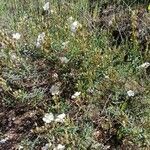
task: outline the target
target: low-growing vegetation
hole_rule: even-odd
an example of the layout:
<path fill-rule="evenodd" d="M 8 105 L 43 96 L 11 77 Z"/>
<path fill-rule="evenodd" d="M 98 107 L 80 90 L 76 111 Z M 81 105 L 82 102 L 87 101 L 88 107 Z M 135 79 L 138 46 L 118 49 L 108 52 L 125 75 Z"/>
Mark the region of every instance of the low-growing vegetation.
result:
<path fill-rule="evenodd" d="M 20 0 L 10 1 L 1 0 L 0 3 L 0 149 L 15 150 L 13 149 L 36 150 L 104 150 L 139 150 L 148 150 L 150 147 L 150 63 L 150 6 L 148 2 L 138 0 L 134 1 L 120 0 L 118 1 L 104 0 L 56 0 L 51 1 L 35 0 Z"/>

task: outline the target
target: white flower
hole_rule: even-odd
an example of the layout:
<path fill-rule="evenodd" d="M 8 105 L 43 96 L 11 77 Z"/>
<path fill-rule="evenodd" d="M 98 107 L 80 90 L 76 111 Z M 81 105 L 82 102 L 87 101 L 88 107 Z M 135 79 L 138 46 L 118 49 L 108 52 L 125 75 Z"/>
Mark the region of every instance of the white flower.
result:
<path fill-rule="evenodd" d="M 16 60 L 17 58 L 16 54 L 14 53 L 13 52 L 10 56 L 12 60 Z"/>
<path fill-rule="evenodd" d="M 45 6 L 44 4 L 43 8 L 45 11 L 49 10 L 50 4 L 48 1 L 46 4 L 45 2 Z"/>
<path fill-rule="evenodd" d="M 3 144 L 8 140 L 10 139 L 7 137 L 5 138 L 0 140 L 0 144 Z"/>
<path fill-rule="evenodd" d="M 38 49 L 41 45 L 41 43 L 39 42 L 38 43 L 37 41 L 36 46 Z"/>
<path fill-rule="evenodd" d="M 75 33 L 78 29 L 79 28 L 83 27 L 82 26 L 77 20 L 76 22 L 72 16 L 67 19 L 68 24 L 70 27 L 71 32 Z"/>
<path fill-rule="evenodd" d="M 43 41 L 45 36 L 45 33 L 43 31 L 42 33 L 38 35 L 37 41 Z"/>
<path fill-rule="evenodd" d="M 18 148 L 18 150 L 22 150 L 24 147 L 21 145 L 19 145 Z"/>
<path fill-rule="evenodd" d="M 69 25 L 73 23 L 74 18 L 72 16 L 68 18 L 67 21 Z"/>
<path fill-rule="evenodd" d="M 45 33 L 43 32 L 40 34 L 39 34 L 37 39 L 36 46 L 37 47 L 39 48 L 40 47 L 42 42 L 43 42 L 45 37 Z"/>
<path fill-rule="evenodd" d="M 53 85 L 52 86 L 50 90 L 51 94 L 54 96 L 55 95 L 59 95 L 60 93 L 60 88 L 61 84 L 60 83 L 56 83 Z"/>
<path fill-rule="evenodd" d="M 76 32 L 78 28 L 82 26 L 78 21 L 74 21 L 70 26 L 71 32 L 75 33 Z"/>
<path fill-rule="evenodd" d="M 108 75 L 104 75 L 105 79 L 110 79 Z"/>
<path fill-rule="evenodd" d="M 58 144 L 56 148 L 52 149 L 55 150 L 64 150 L 65 148 L 65 146 L 61 144 Z"/>
<path fill-rule="evenodd" d="M 73 99 L 74 99 L 80 96 L 81 92 L 76 92 L 70 97 Z"/>
<path fill-rule="evenodd" d="M 52 9 L 50 10 L 51 14 L 55 13 L 56 12 Z"/>
<path fill-rule="evenodd" d="M 7 140 L 6 139 L 2 139 L 1 141 L 0 139 L 0 144 L 4 144 Z"/>
<path fill-rule="evenodd" d="M 94 92 L 94 88 L 89 88 L 88 87 L 87 92 L 92 93 Z"/>
<path fill-rule="evenodd" d="M 49 123 L 53 121 L 54 119 L 54 115 L 51 113 L 46 113 L 43 118 L 43 120 L 45 123 Z"/>
<path fill-rule="evenodd" d="M 145 68 L 145 69 L 149 67 L 150 65 L 150 63 L 148 62 L 146 62 L 144 63 L 137 68 Z"/>
<path fill-rule="evenodd" d="M 48 150 L 52 145 L 52 143 L 46 143 L 48 144 L 44 144 L 46 145 L 42 147 L 41 150 Z"/>
<path fill-rule="evenodd" d="M 55 120 L 55 122 L 59 122 L 63 123 L 66 116 L 67 115 L 63 113 L 59 115 L 58 115 Z"/>
<path fill-rule="evenodd" d="M 62 47 L 61 48 L 63 49 L 67 47 L 69 43 L 69 41 L 64 42 L 62 43 Z"/>
<path fill-rule="evenodd" d="M 127 93 L 129 97 L 133 97 L 135 95 L 134 91 L 130 90 L 128 91 L 127 92 Z"/>
<path fill-rule="evenodd" d="M 0 49 L 4 49 L 6 46 L 4 43 L 0 42 Z"/>
<path fill-rule="evenodd" d="M 53 73 L 52 76 L 53 79 L 58 79 L 58 74 L 57 73 Z"/>
<path fill-rule="evenodd" d="M 59 58 L 62 64 L 63 63 L 68 63 L 69 61 L 70 60 L 65 57 L 59 57 Z"/>
<path fill-rule="evenodd" d="M 19 33 L 14 33 L 13 35 L 12 33 L 12 38 L 16 40 L 19 40 L 21 36 L 21 34 Z"/>

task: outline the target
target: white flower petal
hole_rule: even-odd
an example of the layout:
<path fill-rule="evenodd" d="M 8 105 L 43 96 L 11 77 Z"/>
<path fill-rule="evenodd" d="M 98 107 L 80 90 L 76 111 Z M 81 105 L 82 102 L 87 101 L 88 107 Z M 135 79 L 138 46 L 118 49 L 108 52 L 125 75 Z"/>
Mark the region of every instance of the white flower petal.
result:
<path fill-rule="evenodd" d="M 108 75 L 104 75 L 105 79 L 110 79 Z"/>
<path fill-rule="evenodd" d="M 65 146 L 61 144 L 58 144 L 56 148 L 52 149 L 55 150 L 64 150 L 65 148 Z"/>
<path fill-rule="evenodd" d="M 62 47 L 61 48 L 63 49 L 67 47 L 69 43 L 69 41 L 64 42 L 62 43 Z"/>
<path fill-rule="evenodd" d="M 1 141 L 0 139 L 0 144 L 4 144 L 7 140 L 6 139 L 2 139 Z"/>
<path fill-rule="evenodd" d="M 42 147 L 41 150 L 48 150 L 52 145 L 52 143 L 46 143 L 48 144 L 44 144 L 46 145 Z"/>
<path fill-rule="evenodd" d="M 57 79 L 58 79 L 58 74 L 56 73 L 55 72 L 52 76 L 52 78 Z"/>
<path fill-rule="evenodd" d="M 74 99 L 80 96 L 81 92 L 75 92 L 72 96 L 71 98 Z"/>
<path fill-rule="evenodd" d="M 45 34 L 43 31 L 42 33 L 38 35 L 37 41 L 39 42 L 44 40 Z"/>
<path fill-rule="evenodd" d="M 145 68 L 145 69 L 149 67 L 150 65 L 150 63 L 148 62 L 146 62 L 144 63 L 138 67 L 141 68 Z"/>
<path fill-rule="evenodd" d="M 45 33 L 43 31 L 42 33 L 38 35 L 36 43 L 36 47 L 38 47 L 39 48 L 44 40 L 45 36 Z"/>
<path fill-rule="evenodd" d="M 49 123 L 53 121 L 54 119 L 54 115 L 51 113 L 46 113 L 43 118 L 43 120 L 45 123 Z"/>
<path fill-rule="evenodd" d="M 62 122 L 60 123 L 64 122 L 64 120 L 66 116 L 67 115 L 63 113 L 63 114 L 58 115 L 55 120 L 57 122 Z"/>
<path fill-rule="evenodd" d="M 24 147 L 21 145 L 19 145 L 18 148 L 18 150 L 22 150 Z"/>
<path fill-rule="evenodd" d="M 65 57 L 59 57 L 59 58 L 62 64 L 63 63 L 68 63 L 69 61 L 70 60 Z"/>
<path fill-rule="evenodd" d="M 128 91 L 127 92 L 128 96 L 130 97 L 134 97 L 135 95 L 134 91 L 130 90 Z"/>
<path fill-rule="evenodd" d="M 21 36 L 21 34 L 19 33 L 14 33 L 13 35 L 12 33 L 12 38 L 16 40 L 19 40 Z"/>
<path fill-rule="evenodd" d="M 40 42 L 36 42 L 36 46 L 37 48 L 41 47 L 41 43 Z"/>
<path fill-rule="evenodd" d="M 73 23 L 74 18 L 72 16 L 68 18 L 67 21 L 69 25 Z"/>
<path fill-rule="evenodd" d="M 43 7 L 43 8 L 45 11 L 49 10 L 50 6 L 50 3 L 49 2 L 45 3 L 45 5 Z"/>
<path fill-rule="evenodd" d="M 52 86 L 50 90 L 50 93 L 54 96 L 55 95 L 59 95 L 60 93 L 60 88 L 61 84 L 60 83 L 56 83 L 53 85 Z"/>
<path fill-rule="evenodd" d="M 7 137 L 5 138 L 0 140 L 0 144 L 3 144 L 8 140 L 10 139 Z"/>
<path fill-rule="evenodd" d="M 78 21 L 74 21 L 71 25 L 70 27 L 71 31 L 71 32 L 75 33 L 76 32 L 78 28 L 82 26 Z"/>

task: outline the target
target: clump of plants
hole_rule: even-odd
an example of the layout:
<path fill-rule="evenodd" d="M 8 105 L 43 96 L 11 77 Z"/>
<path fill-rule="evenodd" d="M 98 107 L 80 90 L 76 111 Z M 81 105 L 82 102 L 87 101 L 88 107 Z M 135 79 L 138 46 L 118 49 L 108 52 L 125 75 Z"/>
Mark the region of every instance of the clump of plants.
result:
<path fill-rule="evenodd" d="M 37 149 L 52 149 L 56 150 L 71 149 L 136 149 L 144 149 L 150 147 L 149 138 L 149 99 L 150 95 L 149 90 L 149 69 L 150 65 L 149 58 L 149 48 L 148 41 L 139 42 L 142 33 L 138 34 L 142 24 L 137 18 L 140 18 L 139 12 L 136 8 L 129 10 L 128 7 L 122 11 L 122 6 L 111 4 L 105 7 L 104 5 L 97 4 L 93 12 L 89 11 L 89 1 L 86 0 L 73 2 L 63 1 L 55 1 L 43 3 L 43 1 L 16 1 L 12 4 L 11 2 L 7 3 L 2 0 L 2 10 L 3 27 L 0 33 L 0 119 L 2 121 L 0 124 L 0 148 Z M 142 28 L 144 32 L 142 38 L 147 39 L 149 33 L 147 28 Z M 114 20 L 109 25 L 108 21 L 108 17 L 114 18 L 111 16 L 115 16 Z M 116 30 L 118 34 L 116 38 L 112 37 Z M 141 42 L 144 42 L 143 51 L 138 50 L 143 46 Z M 98 8 L 99 5 L 101 6 L 101 15 Z M 10 24 L 5 23 L 6 19 Z M 150 15 L 146 11 L 145 15 Z M 112 31 L 109 27 L 113 27 Z M 120 37 L 121 42 L 118 43 Z M 130 18 L 129 23 L 127 18 Z"/>

